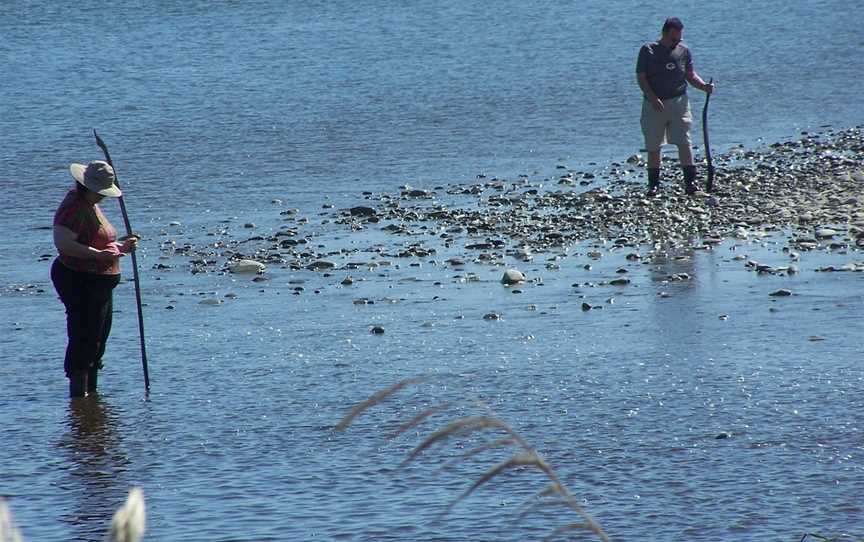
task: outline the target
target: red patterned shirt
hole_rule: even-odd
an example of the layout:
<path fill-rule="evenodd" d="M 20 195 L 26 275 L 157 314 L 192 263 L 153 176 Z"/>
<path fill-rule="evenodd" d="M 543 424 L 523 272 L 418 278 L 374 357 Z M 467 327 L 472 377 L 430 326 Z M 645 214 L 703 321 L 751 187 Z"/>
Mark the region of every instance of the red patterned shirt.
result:
<path fill-rule="evenodd" d="M 76 240 L 80 243 L 101 250 L 107 249 L 117 251 L 118 257 L 111 262 L 78 258 L 60 253 L 59 260 L 69 268 L 76 271 L 96 274 L 115 275 L 120 273 L 119 261 L 119 250 L 116 243 L 117 234 L 116 230 L 107 219 L 97 204 L 91 204 L 73 188 L 67 195 L 57 210 L 54 217 L 54 225 L 64 226 L 77 234 Z"/>

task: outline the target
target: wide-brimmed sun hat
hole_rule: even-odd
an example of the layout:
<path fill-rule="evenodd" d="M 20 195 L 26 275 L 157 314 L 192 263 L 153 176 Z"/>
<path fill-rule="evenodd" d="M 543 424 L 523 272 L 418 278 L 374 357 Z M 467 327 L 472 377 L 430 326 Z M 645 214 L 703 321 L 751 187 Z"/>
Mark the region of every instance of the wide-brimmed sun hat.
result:
<path fill-rule="evenodd" d="M 122 193 L 115 183 L 115 174 L 113 169 L 107 162 L 99 160 L 95 160 L 86 165 L 76 163 L 70 164 L 70 172 L 74 179 L 88 189 L 101 195 L 108 197 L 120 197 Z"/>

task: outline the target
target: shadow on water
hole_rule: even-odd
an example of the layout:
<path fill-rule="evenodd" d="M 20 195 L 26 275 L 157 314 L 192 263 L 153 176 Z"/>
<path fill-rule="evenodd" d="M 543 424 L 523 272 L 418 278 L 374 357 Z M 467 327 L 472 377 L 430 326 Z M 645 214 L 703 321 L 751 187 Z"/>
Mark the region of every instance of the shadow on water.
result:
<path fill-rule="evenodd" d="M 126 472 L 129 460 L 122 449 L 118 418 L 112 411 L 110 404 L 98 396 L 70 400 L 67 417 L 68 433 L 59 446 L 67 458 L 69 481 L 69 493 L 72 499 L 62 520 L 69 525 L 69 531 L 73 536 L 68 540 L 102 540 L 107 526 L 122 496 L 128 488 L 122 474 Z"/>

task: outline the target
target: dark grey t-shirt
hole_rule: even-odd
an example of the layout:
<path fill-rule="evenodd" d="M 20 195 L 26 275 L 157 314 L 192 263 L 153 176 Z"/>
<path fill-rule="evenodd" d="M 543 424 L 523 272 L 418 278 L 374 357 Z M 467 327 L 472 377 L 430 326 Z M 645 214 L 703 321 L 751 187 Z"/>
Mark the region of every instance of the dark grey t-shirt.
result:
<path fill-rule="evenodd" d="M 686 92 L 687 85 L 685 76 L 688 69 L 692 69 L 693 63 L 689 48 L 681 42 L 672 50 L 664 46 L 659 41 L 644 44 L 640 49 L 637 61 L 636 73 L 647 73 L 648 82 L 651 88 L 660 99 L 667 99 L 679 96 Z"/>

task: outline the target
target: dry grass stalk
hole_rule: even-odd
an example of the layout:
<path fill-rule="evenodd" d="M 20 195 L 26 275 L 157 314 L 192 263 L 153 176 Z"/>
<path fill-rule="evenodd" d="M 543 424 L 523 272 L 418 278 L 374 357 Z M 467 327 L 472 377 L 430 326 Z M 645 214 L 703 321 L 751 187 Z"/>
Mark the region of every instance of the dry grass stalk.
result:
<path fill-rule="evenodd" d="M 563 489 L 557 483 L 553 483 L 548 486 L 534 495 L 523 503 L 520 508 L 520 512 L 517 519 L 522 519 L 530 513 L 540 508 L 555 506 L 570 506 L 565 498 Z M 556 495 L 557 497 L 553 499 L 545 499 L 551 495 Z"/>
<path fill-rule="evenodd" d="M 412 385 L 425 381 L 427 377 L 416 377 L 403 380 L 383 390 L 377 392 L 361 403 L 352 408 L 350 412 L 334 427 L 335 431 L 344 431 L 353 421 L 358 416 L 368 409 L 378 404 L 383 401 L 388 397 L 406 387 Z"/>
<path fill-rule="evenodd" d="M 448 470 L 453 468 L 458 464 L 478 454 L 491 449 L 502 447 L 507 447 L 516 445 L 517 441 L 511 437 L 505 437 L 484 444 L 467 451 L 442 466 L 439 470 Z"/>
<path fill-rule="evenodd" d="M 136 542 L 144 535 L 146 517 L 143 493 L 140 488 L 134 487 L 130 492 L 124 505 L 115 512 L 106 539 L 109 542 Z"/>
<path fill-rule="evenodd" d="M 21 533 L 15 525 L 5 499 L 0 498 L 0 542 L 22 542 Z"/>
<path fill-rule="evenodd" d="M 565 507 L 566 508 L 570 508 L 569 503 L 563 499 L 543 499 L 541 500 L 535 501 L 526 506 L 523 506 L 523 509 L 515 519 L 516 520 L 521 520 L 532 513 L 539 510 Z"/>
<path fill-rule="evenodd" d="M 452 406 L 453 402 L 448 402 L 428 409 L 415 416 L 410 420 L 401 425 L 386 438 L 393 439 L 406 431 L 418 425 L 430 416 L 446 410 Z"/>
<path fill-rule="evenodd" d="M 567 525 L 561 526 L 553 530 L 554 531 L 541 540 L 552 540 L 563 534 L 567 532 L 578 530 L 593 530 L 593 528 L 590 524 L 586 523 L 572 523 Z"/>
<path fill-rule="evenodd" d="M 437 443 L 453 436 L 466 436 L 478 431 L 493 428 L 505 432 L 507 436 L 474 448 L 442 467 L 446 468 L 491 448 L 517 445 L 522 451 L 490 469 L 450 504 L 441 515 L 445 515 L 457 504 L 495 476 L 515 468 L 533 466 L 545 474 L 551 483 L 528 501 L 523 507 L 528 507 L 520 514 L 520 518 L 539 507 L 564 505 L 579 514 L 586 521 L 568 524 L 557 528 L 546 538 L 551 539 L 573 530 L 586 530 L 592 532 L 605 542 L 610 540 L 602 529 L 579 504 L 575 498 L 562 483 L 555 472 L 514 429 L 497 418 L 487 415 L 460 418 L 435 431 L 414 448 L 400 466 L 404 467 L 425 450 Z M 427 380 L 421 377 L 404 380 L 376 393 L 352 409 L 335 428 L 340 432 L 349 426 L 357 416 L 407 386 Z M 447 403 L 425 410 L 399 427 L 390 437 L 395 437 L 420 424 L 434 414 L 450 408 L 453 403 Z M 537 500 L 550 495 L 558 495 L 560 499 Z M 490 410 L 481 403 L 474 402 L 478 405 Z"/>
<path fill-rule="evenodd" d="M 513 456 L 507 460 L 500 463 L 490 469 L 485 473 L 457 498 L 451 502 L 442 514 L 442 516 L 447 515 L 452 509 L 456 505 L 478 488 L 499 474 L 514 468 L 524 466 L 534 466 L 545 472 L 547 468 L 541 459 L 533 452 L 524 452 Z"/>
<path fill-rule="evenodd" d="M 490 428 L 498 428 L 510 433 L 512 437 L 518 438 L 510 427 L 503 422 L 494 418 L 483 416 L 473 416 L 459 419 L 436 431 L 417 446 L 400 465 L 400 468 L 405 466 L 412 461 L 422 452 L 437 442 L 448 438 L 452 436 L 464 436 L 479 430 Z"/>

